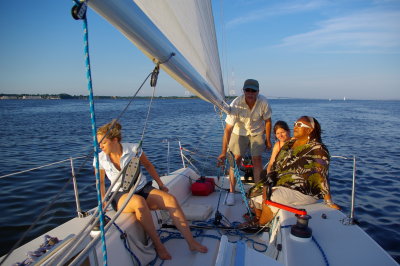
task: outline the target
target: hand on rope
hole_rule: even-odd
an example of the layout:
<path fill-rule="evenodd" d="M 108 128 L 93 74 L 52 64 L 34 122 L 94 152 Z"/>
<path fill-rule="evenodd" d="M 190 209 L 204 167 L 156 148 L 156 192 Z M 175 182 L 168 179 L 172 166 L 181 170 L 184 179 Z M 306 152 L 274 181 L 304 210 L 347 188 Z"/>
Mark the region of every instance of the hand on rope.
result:
<path fill-rule="evenodd" d="M 225 163 L 224 163 L 226 159 L 226 154 L 220 154 L 217 159 L 217 167 L 220 167 L 225 165 Z"/>

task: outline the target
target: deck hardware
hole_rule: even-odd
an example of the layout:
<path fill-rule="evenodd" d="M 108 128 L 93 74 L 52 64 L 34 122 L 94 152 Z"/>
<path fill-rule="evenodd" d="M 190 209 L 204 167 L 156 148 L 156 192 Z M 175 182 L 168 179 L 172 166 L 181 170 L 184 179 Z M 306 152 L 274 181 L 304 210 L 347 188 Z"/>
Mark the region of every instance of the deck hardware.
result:
<path fill-rule="evenodd" d="M 221 213 L 217 210 L 215 213 L 215 217 L 213 223 L 215 225 L 220 225 L 221 223 L 222 217 Z"/>
<path fill-rule="evenodd" d="M 86 15 L 87 8 L 87 4 L 84 0 L 84 2 L 77 3 L 72 7 L 71 12 L 72 17 L 76 20 L 78 20 L 85 19 Z"/>
<path fill-rule="evenodd" d="M 291 235 L 292 235 L 299 238 L 311 238 L 312 235 L 312 231 L 310 227 L 308 227 L 308 220 L 312 218 L 311 217 L 310 215 L 302 215 L 296 214 L 297 219 L 297 223 L 291 227 Z"/>
<path fill-rule="evenodd" d="M 151 75 L 150 84 L 151 87 L 155 87 L 157 83 L 159 72 L 159 62 L 155 67 Z"/>
<path fill-rule="evenodd" d="M 297 223 L 291 227 L 291 235 L 298 238 L 303 239 L 311 239 L 312 234 L 312 230 L 308 226 L 308 220 L 312 218 L 307 213 L 305 209 L 298 209 L 282 204 L 268 200 L 265 200 L 265 204 L 269 205 L 294 213 L 297 218 Z"/>

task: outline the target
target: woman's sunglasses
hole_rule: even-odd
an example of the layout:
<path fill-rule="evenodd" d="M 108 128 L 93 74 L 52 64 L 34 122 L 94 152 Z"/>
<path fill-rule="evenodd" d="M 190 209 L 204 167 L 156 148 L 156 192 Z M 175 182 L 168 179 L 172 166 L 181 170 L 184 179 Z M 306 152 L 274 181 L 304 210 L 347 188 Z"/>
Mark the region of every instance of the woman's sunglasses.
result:
<path fill-rule="evenodd" d="M 312 128 L 312 127 L 308 125 L 303 123 L 304 122 L 295 122 L 294 125 L 294 127 L 301 127 L 308 128 Z"/>

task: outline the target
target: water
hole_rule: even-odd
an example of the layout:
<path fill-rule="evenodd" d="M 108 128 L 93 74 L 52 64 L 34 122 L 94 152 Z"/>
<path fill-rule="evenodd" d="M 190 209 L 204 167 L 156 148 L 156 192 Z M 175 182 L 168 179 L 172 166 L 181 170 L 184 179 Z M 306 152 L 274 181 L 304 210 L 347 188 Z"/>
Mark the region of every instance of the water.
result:
<path fill-rule="evenodd" d="M 400 156 L 400 101 L 347 101 L 301 100 L 290 100 L 270 100 L 273 111 L 273 122 L 277 120 L 285 120 L 291 125 L 299 116 L 308 115 L 316 117 L 321 124 L 323 131 L 323 140 L 329 149 L 331 155 L 357 156 L 357 177 L 356 216 L 362 228 L 400 263 L 400 256 L 400 166 L 399 162 Z M 2 100 L 0 104 L 0 175 L 3 175 L 90 153 L 92 141 L 88 101 L 72 100 Z M 153 105 L 145 134 L 143 146 L 146 153 L 161 175 L 182 167 L 177 141 L 180 140 L 184 148 L 190 150 L 194 164 L 202 174 L 216 175 L 215 160 L 220 151 L 222 134 L 222 124 L 212 105 L 196 99 L 176 100 L 156 99 Z M 13 176 L 0 179 L 0 206 L 2 213 L 0 220 L 0 255 L 5 254 L 60 190 L 70 177 L 70 162 L 65 162 L 60 164 Z M 70 183 L 65 191 L 46 214 L 43 219 L 28 236 L 24 242 L 34 238 L 48 230 L 77 215 L 72 185 Z M 342 206 L 345 213 L 349 213 L 352 176 L 352 160 L 332 159 L 330 174 L 333 199 Z M 148 107 L 149 100 L 136 100 L 121 119 L 125 141 L 136 142 L 140 140 Z M 83 164 L 84 160 L 75 160 L 82 209 L 88 210 L 96 204 L 95 182 L 91 162 Z M 128 102 L 127 100 L 98 100 L 95 105 L 98 125 L 103 124 L 118 116 Z M 170 140 L 171 152 L 169 168 L 167 162 L 167 140 Z"/>

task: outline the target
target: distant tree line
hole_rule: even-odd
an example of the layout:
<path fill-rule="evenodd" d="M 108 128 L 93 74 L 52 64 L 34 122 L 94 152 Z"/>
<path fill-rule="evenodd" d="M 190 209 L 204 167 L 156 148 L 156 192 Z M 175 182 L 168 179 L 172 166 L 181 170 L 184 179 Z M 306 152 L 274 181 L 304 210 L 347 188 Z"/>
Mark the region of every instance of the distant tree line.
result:
<path fill-rule="evenodd" d="M 39 97 L 43 99 L 88 99 L 88 96 L 84 95 L 72 95 L 64 93 L 60 93 L 62 94 L 0 94 L 0 98 L 11 98 L 22 99 L 25 97 L 29 98 L 30 97 L 35 97 L 35 98 Z M 196 99 L 199 97 L 195 96 L 184 97 L 182 96 L 159 96 L 156 98 L 163 99 Z M 94 96 L 95 99 L 129 99 L 133 98 L 131 96 L 127 97 L 123 96 Z M 151 97 L 149 96 L 137 96 L 137 98 L 139 98 L 146 99 Z M 228 96 L 225 98 L 229 99 L 234 98 L 237 96 Z"/>

